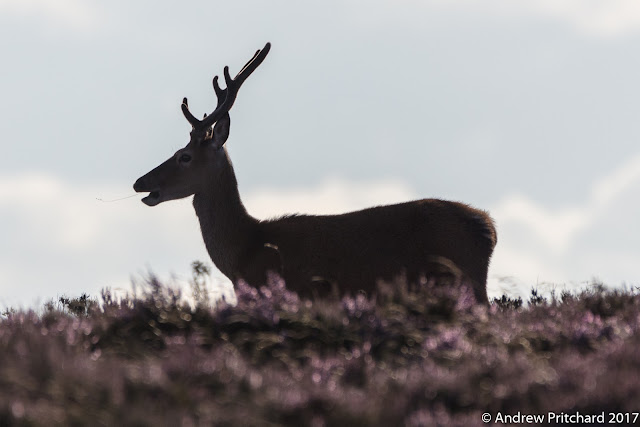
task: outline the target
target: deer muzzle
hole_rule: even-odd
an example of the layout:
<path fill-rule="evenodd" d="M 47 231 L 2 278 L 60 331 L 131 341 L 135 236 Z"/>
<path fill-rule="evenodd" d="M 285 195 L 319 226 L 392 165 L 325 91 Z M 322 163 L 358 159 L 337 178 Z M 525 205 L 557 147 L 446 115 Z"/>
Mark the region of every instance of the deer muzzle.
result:
<path fill-rule="evenodd" d="M 158 188 L 151 187 L 147 183 L 144 176 L 135 181 L 133 188 L 137 192 L 149 192 L 149 195 L 143 198 L 142 201 L 144 203 L 148 206 L 155 206 L 162 201 L 161 194 Z"/>

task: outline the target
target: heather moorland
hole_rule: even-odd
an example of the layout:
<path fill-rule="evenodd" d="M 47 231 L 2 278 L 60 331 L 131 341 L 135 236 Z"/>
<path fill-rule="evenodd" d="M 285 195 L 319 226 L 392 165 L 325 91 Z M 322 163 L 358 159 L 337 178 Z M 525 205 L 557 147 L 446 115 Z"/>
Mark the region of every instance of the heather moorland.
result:
<path fill-rule="evenodd" d="M 579 294 L 562 293 L 544 298 L 533 291 L 530 300 L 495 299 L 489 307 L 477 306 L 468 290 L 445 287 L 413 289 L 402 283 L 381 285 L 375 294 L 303 301 L 275 277 L 260 290 L 243 285 L 236 288 L 237 304 L 210 303 L 205 290 L 207 269 L 195 262 L 193 281 L 195 301 L 188 304 L 179 294 L 150 275 L 144 288 L 124 298 L 116 298 L 106 289 L 98 299 L 86 295 L 49 302 L 40 310 L 5 310 L 0 319 L 0 426 L 196 426 L 205 425 L 378 426 L 483 425 L 482 414 L 495 416 L 535 414 L 594 415 L 614 413 L 633 418 L 640 409 L 640 296 L 636 289 L 610 290 L 597 282 Z"/>

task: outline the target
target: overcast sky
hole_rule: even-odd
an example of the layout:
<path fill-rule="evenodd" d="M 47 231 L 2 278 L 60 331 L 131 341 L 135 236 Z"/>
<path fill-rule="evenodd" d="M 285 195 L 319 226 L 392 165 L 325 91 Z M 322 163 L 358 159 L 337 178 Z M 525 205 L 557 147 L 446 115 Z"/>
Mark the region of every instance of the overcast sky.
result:
<path fill-rule="evenodd" d="M 98 294 L 103 286 L 127 289 L 131 279 L 152 270 L 162 277 L 188 278 L 191 260 L 209 261 L 190 199 L 146 208 L 138 196 L 115 202 L 102 202 L 131 195 L 133 182 L 187 143 L 189 127 L 178 106 L 186 95 L 193 113 L 211 112 L 216 102 L 210 79 L 228 64 L 233 75 L 267 40 L 273 44 L 270 55 L 243 87 L 232 111 L 231 136 L 227 144 L 238 177 L 241 195 L 251 214 L 263 218 L 289 213 L 334 213 L 429 196 L 463 201 L 490 212 L 497 222 L 499 240 L 490 271 L 489 294 L 526 295 L 531 287 L 578 286 L 596 277 L 611 285 L 640 284 L 640 201 L 640 95 L 640 4 L 636 1 L 526 0 L 462 0 L 186 1 L 0 0 L 1 110 L 0 229 L 0 306 L 30 306 L 60 295 Z"/>

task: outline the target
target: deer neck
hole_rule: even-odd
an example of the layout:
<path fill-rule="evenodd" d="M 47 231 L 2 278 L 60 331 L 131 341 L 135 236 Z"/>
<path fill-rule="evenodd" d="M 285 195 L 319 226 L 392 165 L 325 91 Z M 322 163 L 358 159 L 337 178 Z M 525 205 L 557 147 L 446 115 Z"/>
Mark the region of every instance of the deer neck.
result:
<path fill-rule="evenodd" d="M 194 195 L 193 204 L 200 223 L 201 230 L 205 245 L 212 260 L 218 269 L 233 281 L 237 273 L 241 258 L 247 249 L 252 235 L 258 221 L 249 215 L 241 201 L 233 168 L 225 149 L 223 162 L 216 176 L 212 177 L 205 190 Z"/>

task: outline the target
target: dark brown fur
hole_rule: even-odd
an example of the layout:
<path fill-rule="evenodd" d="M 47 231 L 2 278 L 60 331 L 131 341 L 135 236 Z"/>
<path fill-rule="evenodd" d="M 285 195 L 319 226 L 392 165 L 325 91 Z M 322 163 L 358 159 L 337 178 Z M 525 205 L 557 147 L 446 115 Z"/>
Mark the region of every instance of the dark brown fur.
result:
<path fill-rule="evenodd" d="M 271 48 L 268 42 L 242 69 L 233 80 L 225 69 L 226 89 L 221 89 L 214 77 L 213 85 L 218 97 L 218 105 L 212 114 L 202 120 L 196 119 L 189 110 L 186 97 L 182 104 L 183 113 L 193 127 L 190 143 L 169 159 L 136 181 L 134 190 L 149 193 L 142 201 L 151 207 L 166 201 L 194 195 L 193 203 L 209 255 L 219 270 L 235 283 L 243 279 L 255 287 L 264 284 L 269 270 L 282 275 L 288 287 L 303 296 L 322 294 L 334 289 L 341 293 L 353 293 L 359 290 L 374 291 L 379 281 L 395 282 L 400 277 L 412 284 L 450 283 L 453 287 L 465 283 L 471 286 L 478 302 L 487 303 L 486 284 L 489 261 L 497 241 L 494 223 L 487 213 L 462 203 L 433 199 L 427 199 L 388 206 L 380 206 L 340 215 L 319 216 L 293 215 L 274 220 L 260 221 L 250 216 L 241 202 L 233 168 L 224 146 L 229 134 L 230 121 L 228 113 L 243 82 L 262 62 Z"/>
<path fill-rule="evenodd" d="M 387 206 L 380 206 L 340 215 L 315 216 L 311 215 L 292 215 L 273 220 L 260 221 L 248 215 L 241 202 L 232 166 L 225 153 L 227 160 L 226 167 L 207 188 L 206 193 L 194 196 L 194 206 L 201 223 L 202 233 L 211 258 L 221 271 L 233 281 L 243 279 L 254 285 L 264 284 L 267 271 L 271 270 L 282 275 L 288 287 L 303 296 L 312 295 L 316 287 L 325 290 L 334 286 L 342 293 L 353 292 L 360 290 L 373 291 L 378 281 L 392 281 L 401 276 L 412 283 L 448 272 L 456 277 L 456 284 L 465 281 L 470 283 L 479 302 L 487 303 L 486 284 L 489 261 L 496 242 L 496 234 L 493 222 L 485 212 L 461 203 L 432 199 L 428 199 Z"/>

